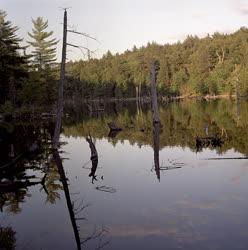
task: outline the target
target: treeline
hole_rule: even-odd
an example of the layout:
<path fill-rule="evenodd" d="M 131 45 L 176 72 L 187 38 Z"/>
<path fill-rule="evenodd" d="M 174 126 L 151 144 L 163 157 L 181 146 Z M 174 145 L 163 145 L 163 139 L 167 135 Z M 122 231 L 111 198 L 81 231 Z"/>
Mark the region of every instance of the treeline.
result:
<path fill-rule="evenodd" d="M 224 34 L 216 33 L 200 39 L 196 36 L 188 36 L 184 41 L 173 44 L 159 45 L 155 43 L 148 43 L 145 47 L 137 48 L 134 46 L 132 50 L 128 50 L 121 54 L 112 55 L 111 52 L 107 52 L 101 59 L 91 59 L 87 61 L 67 62 L 67 68 L 68 80 L 65 88 L 67 96 L 70 97 L 76 94 L 84 98 L 107 97 L 130 97 L 145 96 L 149 95 L 149 71 L 151 59 L 155 59 L 157 67 L 157 82 L 160 95 L 165 96 L 192 95 L 214 95 L 225 94 L 232 95 L 237 93 L 242 96 L 248 96 L 248 29 L 244 27 L 232 34 Z"/>

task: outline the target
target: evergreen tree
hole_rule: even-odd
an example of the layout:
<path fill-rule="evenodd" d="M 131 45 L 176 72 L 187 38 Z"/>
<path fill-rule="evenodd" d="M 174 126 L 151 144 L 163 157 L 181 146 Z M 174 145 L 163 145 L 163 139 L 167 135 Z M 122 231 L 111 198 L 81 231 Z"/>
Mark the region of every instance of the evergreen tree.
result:
<path fill-rule="evenodd" d="M 43 100 L 41 104 L 49 104 L 53 103 L 56 93 L 55 71 L 53 67 L 55 63 L 56 59 L 56 46 L 58 42 L 55 38 L 51 38 L 53 31 L 46 31 L 48 27 L 48 20 L 44 21 L 42 17 L 38 17 L 36 20 L 32 19 L 33 26 L 32 33 L 28 33 L 29 37 L 33 39 L 27 43 L 32 46 L 33 50 L 31 53 L 32 63 L 35 70 L 32 74 L 33 79 L 35 80 L 37 92 L 39 92 L 39 100 Z M 32 82 L 31 84 L 27 89 L 32 88 L 33 84 Z"/>
<path fill-rule="evenodd" d="M 11 21 L 6 21 L 6 13 L 0 9 L 0 105 L 7 101 L 11 101 L 14 105 L 16 102 L 17 92 L 20 87 L 25 76 L 27 76 L 26 65 L 26 57 L 20 54 L 20 49 L 22 49 L 19 44 L 22 40 L 16 36 L 16 32 L 18 29 L 18 27 L 12 25 Z"/>
<path fill-rule="evenodd" d="M 28 45 L 29 44 L 35 49 L 32 51 L 33 63 L 36 69 L 40 70 L 48 68 L 56 61 L 56 46 L 58 42 L 55 38 L 50 39 L 53 34 L 53 31 L 47 32 L 46 30 L 48 26 L 48 20 L 44 21 L 42 17 L 38 17 L 36 20 L 32 19 L 33 26 L 32 33 L 28 33 L 29 37 L 32 38 L 32 41 L 28 41 Z"/>

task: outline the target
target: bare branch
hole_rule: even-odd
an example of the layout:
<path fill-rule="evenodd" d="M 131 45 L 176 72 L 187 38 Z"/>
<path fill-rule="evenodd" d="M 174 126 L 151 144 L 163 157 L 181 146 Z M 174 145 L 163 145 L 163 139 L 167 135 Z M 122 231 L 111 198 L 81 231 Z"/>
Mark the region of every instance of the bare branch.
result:
<path fill-rule="evenodd" d="M 69 46 L 74 47 L 80 49 L 84 49 L 92 53 L 94 53 L 94 51 L 92 51 L 88 48 L 83 46 L 76 45 L 68 43 L 66 44 Z"/>
<path fill-rule="evenodd" d="M 82 46 L 72 44 L 68 43 L 67 44 L 67 45 L 75 48 L 80 49 L 80 50 L 85 57 L 85 52 L 84 54 L 83 50 L 86 50 L 88 55 L 88 59 L 90 60 L 91 56 L 91 54 L 95 54 L 95 51 L 91 51 L 89 48 Z"/>
<path fill-rule="evenodd" d="M 80 218 L 75 218 L 75 220 L 83 220 L 88 221 L 88 219 L 84 217 Z"/>
<path fill-rule="evenodd" d="M 73 7 L 59 7 L 60 10 L 67 11 L 65 10 L 69 9 Z"/>
<path fill-rule="evenodd" d="M 96 42 L 100 43 L 96 38 L 92 37 L 91 36 L 87 34 L 82 32 L 78 32 L 74 30 L 67 30 L 67 32 L 74 33 L 74 34 L 78 34 L 91 39 L 96 41 Z"/>

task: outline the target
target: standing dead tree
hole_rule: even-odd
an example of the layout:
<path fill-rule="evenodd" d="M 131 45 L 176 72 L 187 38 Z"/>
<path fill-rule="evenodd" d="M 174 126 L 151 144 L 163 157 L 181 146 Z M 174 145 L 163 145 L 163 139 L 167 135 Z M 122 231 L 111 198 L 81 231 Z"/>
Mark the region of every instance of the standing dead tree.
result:
<path fill-rule="evenodd" d="M 160 122 L 158 106 L 157 99 L 156 80 L 155 69 L 155 65 L 154 61 L 152 61 L 151 66 L 150 76 L 151 92 L 152 103 L 153 121 L 153 139 L 154 159 L 154 164 L 157 177 L 160 182 L 160 173 L 159 154 L 159 140 L 160 126 Z"/>
<path fill-rule="evenodd" d="M 152 105 L 153 117 L 153 123 L 158 123 L 160 122 L 158 106 L 157 97 L 156 82 L 155 65 L 154 60 L 151 64 L 150 78 L 151 90 Z"/>
<path fill-rule="evenodd" d="M 65 72 L 66 54 L 67 34 L 67 11 L 68 10 L 64 9 L 64 14 L 63 33 L 63 37 L 62 54 L 62 58 L 60 72 L 60 79 L 59 86 L 58 99 L 56 117 L 56 121 L 54 133 L 53 142 L 53 148 L 56 149 L 58 148 L 61 125 L 61 121 L 63 112 L 63 93 L 65 78 Z"/>
<path fill-rule="evenodd" d="M 57 105 L 56 120 L 54 133 L 53 142 L 53 149 L 57 149 L 58 148 L 60 132 L 61 127 L 61 123 L 63 112 L 63 92 L 65 81 L 65 73 L 66 55 L 66 51 L 67 45 L 70 46 L 77 48 L 81 50 L 83 49 L 87 50 L 88 54 L 93 53 L 95 53 L 94 52 L 85 47 L 71 44 L 72 43 L 67 43 L 67 33 L 69 32 L 77 34 L 94 40 L 97 41 L 97 39 L 92 37 L 85 33 L 79 32 L 72 30 L 68 30 L 67 27 L 67 8 L 65 8 L 64 11 L 63 33 L 62 56 L 60 72 L 60 78 L 59 85 L 58 98 Z"/>

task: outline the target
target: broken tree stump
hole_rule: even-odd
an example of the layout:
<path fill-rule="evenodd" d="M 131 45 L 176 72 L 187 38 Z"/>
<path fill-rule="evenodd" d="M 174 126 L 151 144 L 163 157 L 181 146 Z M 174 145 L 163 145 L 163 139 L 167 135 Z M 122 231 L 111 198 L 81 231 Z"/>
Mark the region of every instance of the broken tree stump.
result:
<path fill-rule="evenodd" d="M 109 122 L 108 124 L 107 122 L 108 128 L 109 126 L 110 131 L 122 131 L 122 128 L 118 127 L 114 122 Z"/>

